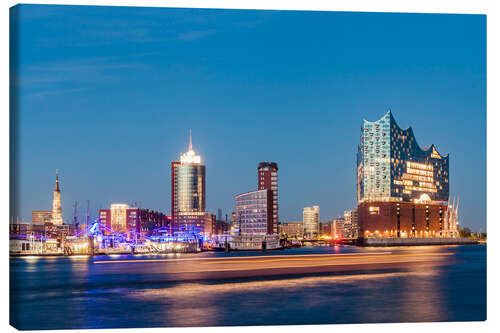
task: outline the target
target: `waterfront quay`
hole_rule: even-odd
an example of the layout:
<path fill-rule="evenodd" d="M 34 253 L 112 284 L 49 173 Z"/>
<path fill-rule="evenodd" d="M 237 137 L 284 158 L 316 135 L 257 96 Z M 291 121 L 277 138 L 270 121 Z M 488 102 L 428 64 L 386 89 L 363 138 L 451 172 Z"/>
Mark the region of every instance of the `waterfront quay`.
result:
<path fill-rule="evenodd" d="M 75 329 L 145 327 L 258 325 L 284 325 L 392 322 L 459 321 L 486 320 L 486 244 L 461 246 L 373 247 L 340 246 L 330 247 L 307 247 L 265 252 L 212 252 L 168 254 L 49 257 L 23 257 L 11 258 L 11 324 L 20 329 Z"/>
<path fill-rule="evenodd" d="M 370 238 L 362 239 L 359 243 L 359 245 L 366 246 L 379 246 L 383 247 L 392 246 L 414 246 L 437 245 L 468 245 L 477 244 L 480 242 L 474 239 L 468 238 L 454 237 L 446 238 L 448 237 L 434 238 L 396 238 Z"/>
<path fill-rule="evenodd" d="M 60 256 L 87 255 L 91 256 L 124 254 L 137 255 L 144 255 L 209 252 L 216 251 L 230 252 L 235 251 L 260 251 L 265 252 L 292 248 L 309 247 L 333 247 L 341 245 L 354 245 L 366 247 L 407 246 L 442 245 L 455 245 L 478 244 L 477 240 L 469 238 L 452 237 L 428 238 L 406 238 L 384 237 L 359 239 L 349 238 L 345 239 L 319 238 L 308 239 L 304 238 L 294 239 L 281 238 L 277 235 L 257 236 L 240 236 L 227 234 L 223 235 L 207 236 L 196 234 L 183 234 L 174 236 L 167 234 L 149 235 L 129 233 L 102 233 L 102 226 L 98 221 L 84 231 L 75 235 L 38 233 L 28 233 L 11 235 L 10 242 L 10 256 Z"/>

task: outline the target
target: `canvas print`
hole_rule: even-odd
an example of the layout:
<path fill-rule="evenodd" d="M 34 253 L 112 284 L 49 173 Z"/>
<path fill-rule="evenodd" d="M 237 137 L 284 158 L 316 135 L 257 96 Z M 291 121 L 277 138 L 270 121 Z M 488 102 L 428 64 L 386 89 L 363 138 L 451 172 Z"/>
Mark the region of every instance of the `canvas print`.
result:
<path fill-rule="evenodd" d="M 10 209 L 9 224 L 10 324 L 19 330 L 232 326 L 474 321 L 486 321 L 486 15 L 124 7 L 46 5 L 20 5 L 10 8 Z"/>

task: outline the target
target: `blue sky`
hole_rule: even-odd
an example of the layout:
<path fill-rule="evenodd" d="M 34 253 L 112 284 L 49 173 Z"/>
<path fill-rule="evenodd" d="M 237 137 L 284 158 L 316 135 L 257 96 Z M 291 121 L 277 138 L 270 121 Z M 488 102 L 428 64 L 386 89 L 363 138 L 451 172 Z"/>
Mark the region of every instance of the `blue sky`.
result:
<path fill-rule="evenodd" d="M 356 205 L 356 153 L 362 119 L 377 120 L 390 108 L 401 128 L 411 125 L 421 147 L 434 143 L 442 154 L 450 153 L 450 195 L 460 197 L 462 223 L 477 230 L 486 228 L 486 17 L 479 15 L 450 15 L 231 10 L 22 5 L 12 9 L 12 22 L 18 29 L 13 82 L 19 97 L 18 113 L 19 213 L 23 220 L 31 220 L 31 210 L 51 208 L 55 168 L 60 170 L 64 220 L 72 220 L 72 203 L 78 199 L 81 214 L 88 198 L 95 216 L 99 206 L 106 207 L 112 202 L 141 203 L 142 207 L 170 212 L 170 163 L 187 149 L 189 128 L 193 130 L 193 145 L 207 167 L 207 208 L 216 214 L 218 208 L 229 214 L 234 208 L 234 195 L 257 188 L 257 162 L 274 160 L 279 164 L 280 216 L 281 221 L 301 220 L 303 206 L 320 205 L 322 222 L 337 216 Z"/>

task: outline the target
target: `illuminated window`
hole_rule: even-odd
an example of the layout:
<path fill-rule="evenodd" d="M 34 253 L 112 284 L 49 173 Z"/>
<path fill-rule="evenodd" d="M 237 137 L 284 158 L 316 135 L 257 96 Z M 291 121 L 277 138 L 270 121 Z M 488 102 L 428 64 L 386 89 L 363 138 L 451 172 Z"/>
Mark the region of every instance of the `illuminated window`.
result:
<path fill-rule="evenodd" d="M 373 206 L 371 206 L 370 205 L 369 210 L 370 215 L 379 215 L 379 207 Z"/>

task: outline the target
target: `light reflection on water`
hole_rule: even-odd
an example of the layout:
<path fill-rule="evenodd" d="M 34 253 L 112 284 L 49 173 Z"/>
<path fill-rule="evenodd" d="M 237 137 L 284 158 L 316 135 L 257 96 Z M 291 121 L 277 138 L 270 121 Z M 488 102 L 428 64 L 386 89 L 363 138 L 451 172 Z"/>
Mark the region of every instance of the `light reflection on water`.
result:
<path fill-rule="evenodd" d="M 395 281 L 408 281 L 408 284 L 401 286 L 398 296 L 405 302 L 395 301 L 391 296 L 378 298 L 378 307 L 369 311 L 359 311 L 357 318 L 340 319 L 340 322 L 376 322 L 387 317 L 387 310 L 397 311 L 400 306 L 394 307 L 396 303 L 409 307 L 401 309 L 401 313 L 394 316 L 392 320 L 401 321 L 398 317 L 414 322 L 420 318 L 426 321 L 440 319 L 440 312 L 432 306 L 420 306 L 424 303 L 433 304 L 438 294 L 423 292 L 425 290 L 435 290 L 434 283 L 437 272 L 431 270 L 422 272 L 417 271 L 373 274 L 360 274 L 344 276 L 328 276 L 293 278 L 266 281 L 234 282 L 212 284 L 196 283 L 184 283 L 172 287 L 131 291 L 125 297 L 126 299 L 156 304 L 158 311 L 168 314 L 164 322 L 164 326 L 210 326 L 232 324 L 226 319 L 245 313 L 241 309 L 242 305 L 254 314 L 254 320 L 261 324 L 260 319 L 272 320 L 269 315 L 269 308 L 274 312 L 281 306 L 272 307 L 281 298 L 282 305 L 291 310 L 300 301 L 300 307 L 315 308 L 330 313 L 330 309 L 342 308 L 342 302 L 346 301 L 341 295 L 345 295 L 353 300 L 359 298 L 367 302 L 359 301 L 359 306 L 363 308 L 373 301 L 373 293 L 381 288 L 390 290 Z M 292 319 L 294 324 L 307 323 L 307 318 L 283 318 L 287 323 Z M 233 316 L 229 316 L 227 306 L 237 311 L 232 311 Z M 251 323 L 242 316 L 243 325 Z M 331 319 L 335 322 L 335 310 Z M 290 311 L 291 315 L 298 310 Z"/>
<path fill-rule="evenodd" d="M 13 317 L 17 327 L 26 329 L 185 326 L 305 324 L 465 320 L 484 320 L 486 315 L 486 246 L 481 246 L 460 247 L 426 247 L 425 251 L 446 252 L 452 250 L 459 260 L 451 262 L 447 265 L 431 265 L 424 268 L 409 267 L 404 270 L 388 270 L 381 272 L 364 271 L 341 275 L 278 277 L 248 280 L 203 281 L 144 284 L 141 279 L 155 280 L 156 274 L 145 270 L 142 275 L 133 275 L 125 280 L 127 265 L 122 272 L 104 275 L 94 271 L 91 257 L 58 258 L 54 260 L 11 260 L 11 278 L 23 283 L 13 283 L 13 308 L 18 313 Z M 340 253 L 357 251 L 357 249 L 340 247 L 320 249 L 303 249 L 305 253 Z M 424 248 L 410 249 L 405 247 L 404 251 L 420 251 Z M 385 247 L 384 251 L 402 251 Z M 456 295 L 467 295 L 466 299 Z"/>
<path fill-rule="evenodd" d="M 131 293 L 127 297 L 185 297 L 207 295 L 226 293 L 244 290 L 246 292 L 262 292 L 271 289 L 283 289 L 283 292 L 292 292 L 296 289 L 301 288 L 310 288 L 321 287 L 334 284 L 338 287 L 342 284 L 351 284 L 363 281 L 372 281 L 385 278 L 409 276 L 411 275 L 418 276 L 430 276 L 436 273 L 431 272 L 400 272 L 398 273 L 364 274 L 343 276 L 330 276 L 306 277 L 265 281 L 235 282 L 211 284 L 210 285 L 199 283 L 183 283 L 182 285 L 168 288 L 139 290 Z"/>

